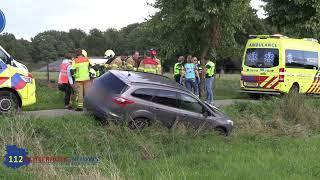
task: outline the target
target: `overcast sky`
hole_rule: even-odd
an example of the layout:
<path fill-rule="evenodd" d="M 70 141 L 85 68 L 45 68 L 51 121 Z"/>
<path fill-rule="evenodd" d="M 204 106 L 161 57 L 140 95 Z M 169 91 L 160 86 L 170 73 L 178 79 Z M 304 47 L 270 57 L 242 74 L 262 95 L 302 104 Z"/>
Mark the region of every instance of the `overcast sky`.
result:
<path fill-rule="evenodd" d="M 1 3 L 0 8 L 6 16 L 7 24 L 4 32 L 9 32 L 14 34 L 18 38 L 22 38 L 29 39 L 37 34 L 37 33 L 52 29 L 66 31 L 72 28 L 79 28 L 84 30 L 87 32 L 93 28 L 97 28 L 101 30 L 105 30 L 112 27 L 119 29 L 129 24 L 143 21 L 150 15 L 154 14 L 157 10 L 147 5 L 147 2 L 153 2 L 156 0 L 0 0 Z M 252 0 L 251 4 L 253 8 L 258 8 L 262 4 L 260 0 Z M 263 11 L 259 11 L 260 17 L 263 17 Z"/>

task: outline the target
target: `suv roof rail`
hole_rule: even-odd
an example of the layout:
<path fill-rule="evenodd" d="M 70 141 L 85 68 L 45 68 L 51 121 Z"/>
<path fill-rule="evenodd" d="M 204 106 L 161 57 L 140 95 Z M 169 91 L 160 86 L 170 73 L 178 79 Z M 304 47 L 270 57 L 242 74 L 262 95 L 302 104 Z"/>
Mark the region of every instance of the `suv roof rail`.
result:
<path fill-rule="evenodd" d="M 155 83 L 141 82 L 130 82 L 133 84 L 142 84 L 149 85 L 160 86 L 170 88 L 177 89 L 182 91 L 186 91 L 186 92 L 188 91 L 182 88 L 177 88 L 176 86 L 166 85 L 168 84 Z"/>
<path fill-rule="evenodd" d="M 279 34 L 275 34 L 271 35 L 249 35 L 249 39 L 253 39 L 257 38 L 261 39 L 276 38 L 287 38 L 289 37 Z"/>
<path fill-rule="evenodd" d="M 308 41 L 319 43 L 320 42 L 316 39 L 312 38 L 303 38 L 303 40 Z"/>

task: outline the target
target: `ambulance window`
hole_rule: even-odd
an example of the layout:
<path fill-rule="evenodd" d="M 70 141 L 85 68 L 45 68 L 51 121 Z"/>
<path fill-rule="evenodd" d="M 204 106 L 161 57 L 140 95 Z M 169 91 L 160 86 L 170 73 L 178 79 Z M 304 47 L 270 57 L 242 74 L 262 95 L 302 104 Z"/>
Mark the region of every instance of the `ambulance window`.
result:
<path fill-rule="evenodd" d="M 245 60 L 245 65 L 254 68 L 270 68 L 275 67 L 279 65 L 279 51 L 278 49 L 266 48 L 250 48 L 248 49 L 247 50 Z"/>
<path fill-rule="evenodd" d="M 0 58 L 4 63 L 9 64 L 10 62 L 9 58 L 4 52 L 0 50 Z"/>
<path fill-rule="evenodd" d="M 286 50 L 286 67 L 289 68 L 296 68 L 309 69 L 313 69 L 318 67 L 318 54 L 319 53 L 310 51 L 294 50 Z"/>

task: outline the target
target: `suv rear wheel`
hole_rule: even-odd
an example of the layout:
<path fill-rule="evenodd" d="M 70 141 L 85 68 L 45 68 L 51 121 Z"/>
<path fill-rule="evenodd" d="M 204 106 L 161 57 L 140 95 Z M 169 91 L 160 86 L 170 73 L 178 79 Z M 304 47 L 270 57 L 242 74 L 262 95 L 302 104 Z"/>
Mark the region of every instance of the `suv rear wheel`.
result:
<path fill-rule="evenodd" d="M 9 91 L 0 91 L 0 113 L 7 113 L 16 112 L 21 110 L 17 96 L 13 93 Z"/>

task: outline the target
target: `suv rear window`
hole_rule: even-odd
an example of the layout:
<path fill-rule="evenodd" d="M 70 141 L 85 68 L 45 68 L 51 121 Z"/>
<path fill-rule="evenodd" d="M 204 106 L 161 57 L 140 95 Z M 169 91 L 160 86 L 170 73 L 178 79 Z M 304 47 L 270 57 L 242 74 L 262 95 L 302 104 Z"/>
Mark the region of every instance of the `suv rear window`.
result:
<path fill-rule="evenodd" d="M 277 67 L 279 64 L 279 51 L 278 49 L 266 48 L 250 48 L 246 50 L 246 55 L 244 64 L 249 67 L 256 68 L 268 68 Z"/>
<path fill-rule="evenodd" d="M 151 89 L 140 89 L 136 90 L 134 93 L 130 94 L 134 97 L 142 99 L 147 101 L 151 101 L 153 97 L 155 94 L 155 90 Z"/>
<path fill-rule="evenodd" d="M 128 86 L 127 85 L 113 74 L 109 72 L 110 73 L 107 73 L 101 77 L 101 82 L 103 86 L 109 93 L 116 94 L 122 94 L 124 89 Z"/>

